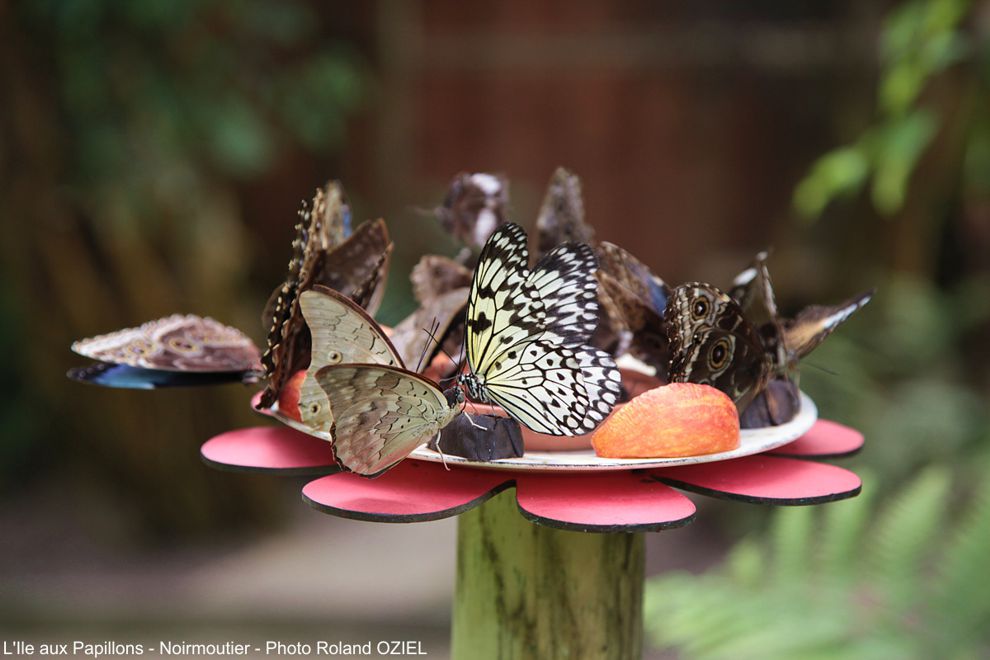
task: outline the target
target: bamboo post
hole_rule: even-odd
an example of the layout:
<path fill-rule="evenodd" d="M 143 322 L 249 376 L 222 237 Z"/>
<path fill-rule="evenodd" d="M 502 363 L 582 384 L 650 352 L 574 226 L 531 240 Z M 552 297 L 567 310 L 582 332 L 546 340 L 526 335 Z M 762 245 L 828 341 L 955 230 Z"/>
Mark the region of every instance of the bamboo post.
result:
<path fill-rule="evenodd" d="M 563 531 L 530 523 L 519 512 L 511 489 L 459 517 L 456 590 L 453 610 L 452 657 L 456 660 L 510 660 L 564 658 L 626 659 L 642 657 L 642 603 L 644 576 L 644 534 L 620 533 L 599 534 Z"/>

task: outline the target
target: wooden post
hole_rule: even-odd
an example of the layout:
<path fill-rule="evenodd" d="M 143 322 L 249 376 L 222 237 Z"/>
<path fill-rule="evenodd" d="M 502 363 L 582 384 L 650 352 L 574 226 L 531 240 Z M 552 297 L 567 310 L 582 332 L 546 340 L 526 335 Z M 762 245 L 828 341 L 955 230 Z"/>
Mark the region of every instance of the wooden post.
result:
<path fill-rule="evenodd" d="M 519 512 L 511 489 L 459 518 L 456 591 L 453 611 L 452 656 L 455 660 L 512 660 L 562 658 L 629 659 L 642 657 L 642 604 L 644 573 L 644 534 L 618 533 L 601 534 L 563 531 L 530 523 Z"/>

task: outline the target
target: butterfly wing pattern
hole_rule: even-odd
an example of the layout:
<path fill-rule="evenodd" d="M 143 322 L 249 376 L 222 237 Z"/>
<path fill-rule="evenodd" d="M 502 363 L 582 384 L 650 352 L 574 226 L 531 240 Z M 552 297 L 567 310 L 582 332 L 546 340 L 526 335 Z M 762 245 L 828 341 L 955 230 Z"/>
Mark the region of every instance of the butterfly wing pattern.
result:
<path fill-rule="evenodd" d="M 211 319 L 192 315 L 175 314 L 171 316 L 148 322 L 138 327 L 124 329 L 74 342 L 71 347 L 74 352 L 99 361 L 145 369 L 178 372 L 218 373 L 223 372 L 247 372 L 260 369 L 259 352 L 251 340 L 239 330 Z"/>
<path fill-rule="evenodd" d="M 665 314 L 666 324 L 671 351 L 670 382 L 690 382 L 710 385 L 726 393 L 742 412 L 758 393 L 764 389 L 770 376 L 771 363 L 758 332 L 744 317 L 741 309 L 729 296 L 710 285 L 696 282 L 682 285 L 674 289 Z"/>
<path fill-rule="evenodd" d="M 317 192 L 311 204 L 303 206 L 292 245 L 293 252 L 285 282 L 274 291 L 262 316 L 264 325 L 268 328 L 267 348 L 262 357 L 268 384 L 260 402 L 262 409 L 271 407 L 290 378 L 310 362 L 310 335 L 299 313 L 299 294 L 317 285 L 328 286 L 347 295 L 374 313 L 382 298 L 392 247 L 384 220 L 366 221 L 349 236 L 350 212 L 342 188 L 338 182 L 331 182 Z"/>
<path fill-rule="evenodd" d="M 535 431 L 552 435 L 578 435 L 592 431 L 609 413 L 620 395 L 620 375 L 610 355 L 585 344 L 598 323 L 596 259 L 590 247 L 582 244 L 564 244 L 553 249 L 529 272 L 526 233 L 516 224 L 506 224 L 492 235 L 482 252 L 472 285 L 468 303 L 466 341 L 469 372 L 458 378 L 472 399 L 501 405 L 511 417 Z"/>
<path fill-rule="evenodd" d="M 314 376 L 326 394 L 335 417 L 332 430 L 335 458 L 346 469 L 365 476 L 375 476 L 394 466 L 417 447 L 434 436 L 460 413 L 461 391 L 455 387 L 445 393 L 433 382 L 414 373 L 395 366 L 362 364 L 342 364 L 322 368 Z"/>
<path fill-rule="evenodd" d="M 333 414 L 327 395 L 316 379 L 316 373 L 325 366 L 345 363 L 376 364 L 402 367 L 403 363 L 395 347 L 368 313 L 349 299 L 336 291 L 316 284 L 312 289 L 302 292 L 299 298 L 300 310 L 310 331 L 312 342 L 310 366 L 300 388 L 299 409 L 302 422 L 317 432 L 329 432 L 333 421 Z"/>

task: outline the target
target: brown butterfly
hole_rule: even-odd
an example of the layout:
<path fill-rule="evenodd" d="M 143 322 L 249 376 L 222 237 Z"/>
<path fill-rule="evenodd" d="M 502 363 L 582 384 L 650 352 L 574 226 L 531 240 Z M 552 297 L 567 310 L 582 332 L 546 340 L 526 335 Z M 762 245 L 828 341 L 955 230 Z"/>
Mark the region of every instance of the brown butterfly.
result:
<path fill-rule="evenodd" d="M 350 213 L 339 182 L 329 182 L 325 188 L 318 190 L 311 204 L 300 211 L 287 279 L 272 295 L 262 317 L 269 329 L 266 353 L 261 357 L 268 383 L 260 402 L 260 407 L 271 407 L 285 383 L 298 371 L 306 368 L 310 360 L 310 334 L 299 312 L 298 295 L 317 284 L 339 291 L 373 313 L 382 300 L 392 246 L 383 220 L 369 221 L 362 224 L 349 237 L 345 238 Z"/>
<path fill-rule="evenodd" d="M 670 287 L 646 266 L 623 248 L 608 242 L 602 242 L 595 249 L 599 262 L 597 276 L 599 284 L 599 299 L 610 323 L 620 336 L 620 352 L 627 352 L 656 370 L 656 376 L 662 380 L 666 380 L 671 354 L 664 322 L 664 314 L 672 293 Z"/>
<path fill-rule="evenodd" d="M 782 318 L 778 310 L 773 287 L 767 266 L 768 253 L 764 251 L 757 254 L 750 266 L 736 277 L 729 292 L 730 297 L 738 303 L 745 317 L 758 330 L 771 362 L 772 376 L 767 386 L 741 414 L 741 427 L 749 428 L 781 424 L 791 420 L 801 408 L 797 377 L 797 364 L 856 311 L 870 301 L 874 291 L 866 291 L 836 306 L 813 306 L 805 308 L 793 319 Z"/>
<path fill-rule="evenodd" d="M 508 183 L 503 177 L 485 173 L 460 173 L 453 180 L 443 203 L 436 211 L 437 215 L 446 231 L 450 233 L 469 248 L 468 257 L 470 250 L 484 246 L 491 234 L 499 227 L 507 222 L 508 190 Z"/>
<path fill-rule="evenodd" d="M 411 276 L 414 296 L 420 304 L 416 310 L 397 325 L 393 329 L 392 339 L 404 361 L 410 365 L 418 365 L 421 372 L 429 368 L 435 356 L 443 350 L 454 356 L 460 352 L 463 339 L 463 326 L 472 272 L 453 260 L 439 255 L 426 255 L 414 266 Z M 445 372 L 438 377 L 445 377 L 452 374 Z M 451 363 L 448 372 L 455 367 Z"/>
<path fill-rule="evenodd" d="M 754 397 L 764 389 L 771 375 L 771 362 L 760 337 L 753 325 L 746 320 L 739 305 L 727 295 L 713 286 L 702 283 L 688 283 L 674 289 L 665 312 L 664 318 L 671 354 L 669 382 L 690 382 L 710 385 L 726 393 L 736 404 L 739 411 L 745 410 Z"/>
<path fill-rule="evenodd" d="M 68 375 L 73 379 L 107 386 L 147 389 L 170 386 L 187 386 L 236 381 L 251 382 L 257 380 L 261 373 L 259 350 L 249 338 L 236 328 L 224 325 L 210 318 L 177 314 L 141 325 L 74 342 L 71 348 L 75 353 L 100 361 L 95 365 L 71 370 Z"/>
<path fill-rule="evenodd" d="M 735 279 L 728 295 L 737 302 L 749 322 L 757 327 L 771 354 L 775 371 L 782 373 L 795 369 L 799 361 L 805 357 L 854 313 L 867 304 L 872 298 L 874 290 L 865 291 L 839 304 L 828 306 L 815 305 L 804 308 L 793 318 L 784 318 L 779 313 L 772 284 L 766 262 L 768 254 L 765 250 L 757 254 L 751 266 L 739 274 Z"/>
<path fill-rule="evenodd" d="M 538 247 L 534 259 L 536 263 L 560 243 L 592 243 L 594 236 L 594 230 L 585 220 L 585 213 L 580 178 L 560 166 L 554 173 L 550 181 L 536 222 Z"/>

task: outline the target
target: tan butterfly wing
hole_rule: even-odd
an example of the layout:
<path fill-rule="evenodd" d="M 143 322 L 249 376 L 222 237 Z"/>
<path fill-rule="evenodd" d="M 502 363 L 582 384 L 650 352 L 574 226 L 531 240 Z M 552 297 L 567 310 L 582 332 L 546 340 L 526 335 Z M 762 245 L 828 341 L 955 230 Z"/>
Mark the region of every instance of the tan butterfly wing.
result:
<path fill-rule="evenodd" d="M 345 364 L 321 368 L 316 374 L 316 379 L 326 394 L 335 413 L 333 449 L 337 460 L 345 469 L 364 475 L 376 475 L 397 464 L 417 447 L 430 439 L 459 414 L 460 410 L 455 401 L 449 401 L 436 384 L 418 375 L 400 368 L 381 365 Z"/>
<path fill-rule="evenodd" d="M 333 290 L 318 285 L 301 293 L 299 302 L 302 315 L 309 329 L 312 340 L 310 364 L 300 390 L 299 409 L 302 422 L 317 431 L 329 432 L 333 421 L 333 412 L 326 395 L 315 379 L 315 374 L 324 367 L 344 363 L 361 363 L 403 366 L 399 353 L 377 323 L 361 308 L 348 298 Z"/>
<path fill-rule="evenodd" d="M 372 313 L 377 309 L 384 294 L 388 267 L 393 247 L 383 220 L 369 221 L 360 225 L 348 239 L 328 251 L 322 246 L 329 245 L 330 235 L 316 218 L 325 217 L 311 213 L 303 216 L 311 221 L 308 229 L 300 222 L 299 235 L 293 244 L 295 252 L 286 282 L 273 295 L 272 318 L 268 340 L 268 348 L 263 359 L 270 381 L 261 401 L 261 407 L 270 407 L 287 381 L 310 362 L 310 339 L 298 307 L 299 294 L 317 285 L 327 286 L 344 294 Z"/>
<path fill-rule="evenodd" d="M 224 325 L 210 318 L 176 314 L 141 325 L 74 342 L 71 347 L 74 352 L 99 361 L 157 370 L 184 372 L 232 372 L 260 370 L 259 351 L 250 338 L 235 328 Z"/>

